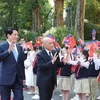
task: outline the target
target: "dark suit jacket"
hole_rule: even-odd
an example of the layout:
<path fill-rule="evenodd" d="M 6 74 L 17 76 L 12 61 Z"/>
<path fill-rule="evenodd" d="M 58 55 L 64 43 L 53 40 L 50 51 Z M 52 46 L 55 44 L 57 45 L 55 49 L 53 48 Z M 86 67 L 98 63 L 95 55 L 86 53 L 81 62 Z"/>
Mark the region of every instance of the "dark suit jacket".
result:
<path fill-rule="evenodd" d="M 0 64 L 1 62 L 0 71 L 0 85 L 12 85 L 14 82 L 16 78 L 16 74 L 17 75 L 21 85 L 23 84 L 23 80 L 25 79 L 24 66 L 24 64 L 23 61 L 24 63 L 23 58 L 23 51 L 21 46 L 17 45 L 18 54 L 18 58 L 17 63 L 14 57 L 13 52 L 9 53 L 8 51 L 9 45 L 7 41 L 5 41 L 5 42 L 0 44 Z"/>
<path fill-rule="evenodd" d="M 37 74 L 37 86 L 40 87 L 48 87 L 51 81 L 53 80 L 54 81 L 53 84 L 56 85 L 57 83 L 56 77 L 57 75 L 57 67 L 61 67 L 65 66 L 63 63 L 59 62 L 59 57 L 57 60 L 53 65 L 52 63 L 49 56 L 44 48 L 43 50 L 38 53 L 37 56 L 37 67 L 38 65 Z M 53 53 L 54 55 L 54 52 Z"/>

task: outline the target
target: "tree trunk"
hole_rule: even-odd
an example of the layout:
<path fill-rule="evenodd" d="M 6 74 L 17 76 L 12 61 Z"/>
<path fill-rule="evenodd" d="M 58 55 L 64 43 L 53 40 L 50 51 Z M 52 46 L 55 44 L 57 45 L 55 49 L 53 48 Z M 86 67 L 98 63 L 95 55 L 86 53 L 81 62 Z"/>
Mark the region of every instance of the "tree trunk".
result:
<path fill-rule="evenodd" d="M 40 23 L 39 10 L 39 6 L 37 6 L 33 8 L 32 11 L 32 31 L 33 31 L 37 32 L 40 28 Z"/>
<path fill-rule="evenodd" d="M 75 22 L 76 20 L 75 25 L 75 30 L 78 35 L 79 33 L 79 37 L 83 39 L 84 41 L 84 23 L 85 9 L 85 0 L 77 0 L 77 5 L 76 14 L 76 18 Z"/>
<path fill-rule="evenodd" d="M 64 0 L 54 0 L 55 4 L 55 9 L 54 22 L 54 26 L 62 26 L 63 24 L 63 12 Z"/>

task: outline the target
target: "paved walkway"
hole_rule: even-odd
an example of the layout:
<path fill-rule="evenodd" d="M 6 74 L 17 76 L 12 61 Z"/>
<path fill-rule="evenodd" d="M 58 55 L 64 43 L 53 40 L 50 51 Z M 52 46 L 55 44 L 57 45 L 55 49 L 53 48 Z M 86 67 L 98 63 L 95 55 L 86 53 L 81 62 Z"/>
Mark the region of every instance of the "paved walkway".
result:
<path fill-rule="evenodd" d="M 62 97 L 58 95 L 62 94 L 61 93 L 61 91 L 57 89 L 55 89 L 53 97 L 53 100 L 62 100 Z M 35 95 L 28 95 L 26 91 L 24 91 L 24 100 L 34 100 L 34 99 L 30 98 Z M 70 95 L 71 93 L 70 98 L 74 97 L 75 93 L 72 91 L 70 91 Z M 100 94 L 100 92 L 97 91 L 97 96 L 99 96 Z M 88 96 L 87 99 L 88 100 Z"/>
<path fill-rule="evenodd" d="M 61 98 L 63 97 L 59 96 L 61 93 L 61 91 L 57 89 L 54 91 L 53 100 L 63 100 Z M 35 96 L 33 95 L 28 95 L 24 90 L 24 100 L 35 100 L 30 97 Z"/>
<path fill-rule="evenodd" d="M 58 95 L 62 94 L 61 93 L 61 91 L 57 89 L 55 89 L 53 97 L 53 100 L 62 100 L 62 97 Z M 35 95 L 28 95 L 26 90 L 25 92 L 24 90 L 24 100 L 36 100 L 31 98 L 31 97 Z M 70 94 L 72 94 L 70 96 L 71 98 L 74 97 L 75 93 L 74 94 L 71 90 Z M 100 94 L 100 92 L 97 91 L 97 96 L 99 96 Z M 0 100 L 1 100 L 1 99 L 0 98 Z M 88 99 L 87 98 L 87 100 L 88 100 Z"/>

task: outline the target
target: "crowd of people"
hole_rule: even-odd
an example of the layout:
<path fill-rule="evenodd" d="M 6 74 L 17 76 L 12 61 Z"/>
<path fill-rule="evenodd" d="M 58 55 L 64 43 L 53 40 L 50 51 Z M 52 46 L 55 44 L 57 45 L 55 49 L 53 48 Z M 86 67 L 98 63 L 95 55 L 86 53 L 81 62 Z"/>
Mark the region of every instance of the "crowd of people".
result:
<path fill-rule="evenodd" d="M 92 57 L 89 57 L 89 53 L 87 49 L 83 47 L 82 51 L 79 51 L 77 55 L 73 55 L 73 54 L 69 46 L 69 45 L 62 47 L 64 48 L 58 48 L 60 49 L 55 48 L 54 43 L 52 39 L 48 37 L 44 37 L 42 40 L 42 47 L 37 47 L 33 42 L 32 44 L 32 48 L 23 48 L 25 43 L 25 41 L 23 37 L 18 43 L 18 30 L 14 28 L 8 28 L 6 31 L 7 40 L 3 43 L 0 44 L 0 89 L 1 99 L 4 100 L 10 100 L 10 96 L 11 92 L 12 91 L 14 95 L 14 100 L 24 100 L 23 93 L 23 85 L 27 86 L 28 90 L 27 91 L 27 95 L 34 94 L 31 98 L 33 99 L 46 100 L 51 100 L 53 95 L 54 95 L 54 89 L 57 88 L 62 91 L 62 100 L 70 100 L 70 97 L 70 90 L 74 90 L 72 91 L 76 93 L 75 97 L 71 99 L 72 100 L 87 100 L 87 94 L 89 100 L 95 100 L 97 99 L 96 94 L 98 88 L 100 91 L 100 84 L 98 80 L 99 79 L 100 71 L 100 50 L 96 48 L 94 53 Z"/>

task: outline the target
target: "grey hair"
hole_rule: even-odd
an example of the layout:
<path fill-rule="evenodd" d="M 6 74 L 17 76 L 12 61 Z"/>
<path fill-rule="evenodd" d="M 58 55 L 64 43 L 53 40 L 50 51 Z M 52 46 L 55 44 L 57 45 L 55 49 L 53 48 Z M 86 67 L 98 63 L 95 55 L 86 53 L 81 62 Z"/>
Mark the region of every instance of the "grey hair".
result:
<path fill-rule="evenodd" d="M 46 38 L 43 38 L 42 42 L 43 44 L 47 42 L 48 40 L 52 40 L 48 37 L 44 37 Z"/>

